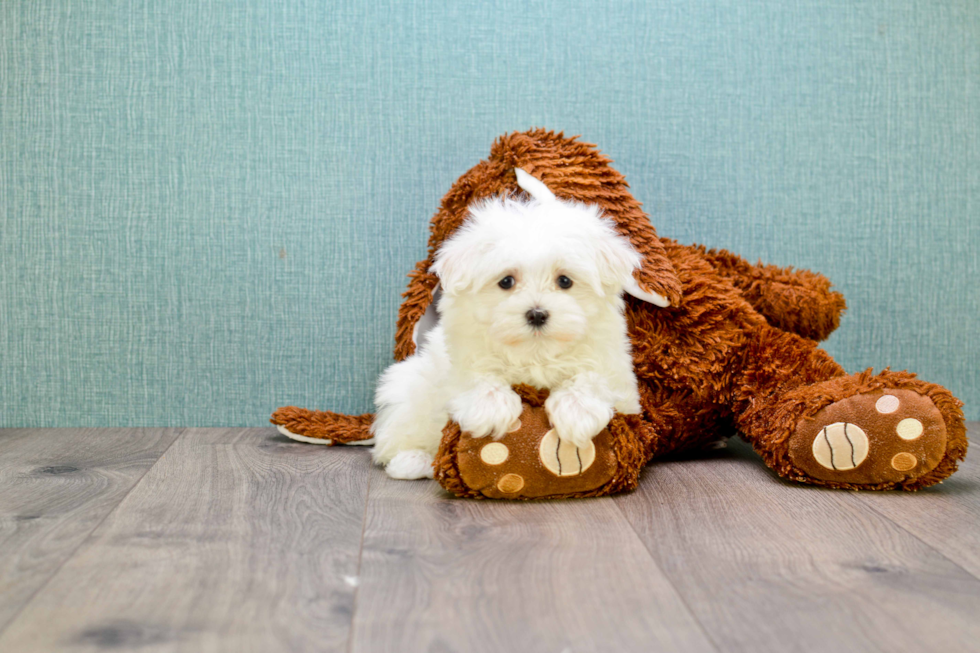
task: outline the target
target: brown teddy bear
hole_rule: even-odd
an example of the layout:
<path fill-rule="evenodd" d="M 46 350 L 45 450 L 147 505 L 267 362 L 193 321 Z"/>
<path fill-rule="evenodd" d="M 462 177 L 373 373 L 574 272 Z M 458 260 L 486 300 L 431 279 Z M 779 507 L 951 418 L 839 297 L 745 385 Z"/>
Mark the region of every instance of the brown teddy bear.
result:
<path fill-rule="evenodd" d="M 394 358 L 401 360 L 413 354 L 418 327 L 433 316 L 431 304 L 438 279 L 430 270 L 436 250 L 462 223 L 472 202 L 497 195 L 520 193 L 514 170 L 519 167 L 545 183 L 558 197 L 599 205 L 645 259 L 634 275 L 640 290 L 670 301 L 666 308 L 629 296 L 626 309 L 643 412 L 635 416 L 618 415 L 588 448 L 577 449 L 556 439 L 541 407 L 548 391 L 516 387 L 526 405 L 521 428 L 498 441 L 470 438 L 452 423 L 446 426 L 434 473 L 443 486 L 461 496 L 508 498 L 593 496 L 635 489 L 641 468 L 652 458 L 705 445 L 737 430 L 779 475 L 801 482 L 838 488 L 915 490 L 939 482 L 954 472 L 968 449 L 961 404 L 946 388 L 917 379 L 913 373 L 887 371 L 849 375 L 817 344 L 837 327 L 846 302 L 825 277 L 810 271 L 751 264 L 730 252 L 680 244 L 658 236 L 623 178 L 594 146 L 544 129 L 506 135 L 494 142 L 489 156 L 456 181 L 433 218 L 427 258 L 415 265 L 399 314 Z M 286 407 L 275 412 L 271 421 L 299 440 L 354 444 L 370 438 L 371 415 L 351 416 Z"/>

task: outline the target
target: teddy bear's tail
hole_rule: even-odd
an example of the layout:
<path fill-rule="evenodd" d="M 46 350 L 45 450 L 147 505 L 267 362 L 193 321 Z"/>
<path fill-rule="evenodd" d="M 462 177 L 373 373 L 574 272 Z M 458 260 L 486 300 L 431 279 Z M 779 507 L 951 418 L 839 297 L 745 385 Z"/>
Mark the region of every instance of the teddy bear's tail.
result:
<path fill-rule="evenodd" d="M 289 406 L 280 408 L 273 413 L 270 422 L 278 426 L 281 433 L 294 440 L 310 443 L 331 445 L 338 444 L 349 444 L 366 445 L 373 444 L 373 438 L 370 429 L 374 414 L 348 415 L 325 411 L 316 411 Z"/>

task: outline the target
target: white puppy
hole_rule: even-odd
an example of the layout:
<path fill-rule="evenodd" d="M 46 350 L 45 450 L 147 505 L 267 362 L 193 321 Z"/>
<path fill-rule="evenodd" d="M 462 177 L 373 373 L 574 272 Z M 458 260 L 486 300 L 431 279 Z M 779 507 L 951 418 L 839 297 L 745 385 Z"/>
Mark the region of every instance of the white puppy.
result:
<path fill-rule="evenodd" d="M 543 183 L 518 169 L 519 183 L 534 197 L 529 201 L 499 197 L 471 206 L 465 223 L 438 250 L 432 270 L 440 277 L 439 319 L 415 355 L 386 369 L 376 392 L 373 457 L 394 479 L 432 478 L 432 464 L 444 427 L 450 417 L 474 437 L 502 437 L 521 414 L 522 402 L 510 386 L 521 383 L 551 390 L 544 408 L 559 437 L 582 446 L 603 429 L 616 411 L 625 414 L 639 413 L 640 405 L 624 314 L 623 289 L 636 287 L 631 275 L 642 259 L 598 207 L 556 199 Z"/>

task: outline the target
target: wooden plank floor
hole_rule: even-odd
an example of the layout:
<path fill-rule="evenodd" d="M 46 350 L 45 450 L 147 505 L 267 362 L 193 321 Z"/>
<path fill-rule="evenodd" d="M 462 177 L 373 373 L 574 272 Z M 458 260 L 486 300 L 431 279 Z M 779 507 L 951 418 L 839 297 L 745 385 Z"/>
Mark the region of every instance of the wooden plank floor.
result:
<path fill-rule="evenodd" d="M 0 651 L 488 651 L 576 653 L 587 651 L 907 651 L 980 650 L 980 452 L 973 451 L 956 476 L 921 493 L 855 493 L 800 486 L 777 479 L 739 440 L 709 457 L 656 463 L 645 470 L 641 488 L 631 495 L 590 500 L 526 503 L 457 500 L 431 482 L 394 482 L 373 466 L 363 448 L 325 448 L 291 442 L 270 429 L 0 430 Z"/>

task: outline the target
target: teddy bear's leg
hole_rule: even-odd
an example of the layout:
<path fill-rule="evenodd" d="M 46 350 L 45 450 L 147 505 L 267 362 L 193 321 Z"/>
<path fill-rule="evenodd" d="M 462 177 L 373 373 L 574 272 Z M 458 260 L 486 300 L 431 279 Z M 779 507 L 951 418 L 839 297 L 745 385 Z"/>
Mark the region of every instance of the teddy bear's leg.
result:
<path fill-rule="evenodd" d="M 965 456 L 967 441 L 960 403 L 946 388 L 917 379 L 912 373 L 887 371 L 846 375 L 837 363 L 811 341 L 764 326 L 752 333 L 743 352 L 741 368 L 733 380 L 733 409 L 740 432 L 780 476 L 807 483 L 853 489 L 918 489 L 943 480 L 956 470 L 957 462 Z"/>
<path fill-rule="evenodd" d="M 709 250 L 704 255 L 717 270 L 734 284 L 754 309 L 764 316 L 769 324 L 779 329 L 818 341 L 824 340 L 838 327 L 841 315 L 847 307 L 843 295 L 831 289 L 831 281 L 824 276 L 813 271 L 750 263 L 737 255 L 724 250 Z"/>

